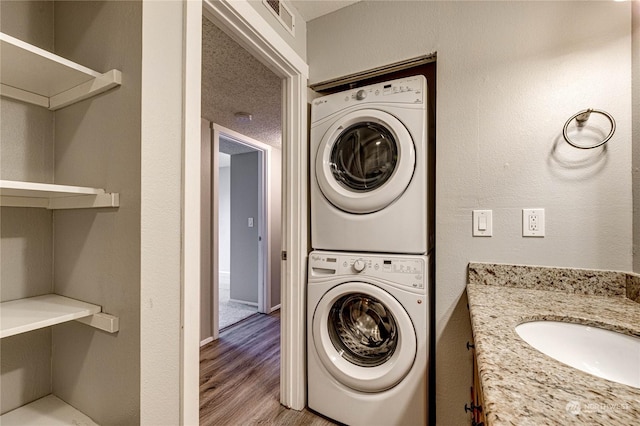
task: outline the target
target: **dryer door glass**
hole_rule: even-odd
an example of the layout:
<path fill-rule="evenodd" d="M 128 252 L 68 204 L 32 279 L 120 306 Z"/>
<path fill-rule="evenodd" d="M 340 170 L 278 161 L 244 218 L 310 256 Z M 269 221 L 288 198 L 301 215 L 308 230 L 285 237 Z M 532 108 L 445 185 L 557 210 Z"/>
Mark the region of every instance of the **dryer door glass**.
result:
<path fill-rule="evenodd" d="M 368 122 L 354 124 L 346 129 L 338 136 L 332 149 L 330 162 L 332 175 L 343 187 L 356 192 L 366 192 L 371 191 L 383 185 L 392 175 L 397 165 L 398 155 L 398 149 L 397 144 L 391 132 L 385 127 L 378 123 Z"/>
<path fill-rule="evenodd" d="M 374 297 L 361 293 L 350 293 L 338 299 L 333 305 L 329 314 L 328 329 L 330 338 L 335 348 L 345 359 L 354 364 L 363 367 L 375 367 L 381 365 L 391 358 L 398 344 L 398 329 L 395 318 L 384 304 Z"/>

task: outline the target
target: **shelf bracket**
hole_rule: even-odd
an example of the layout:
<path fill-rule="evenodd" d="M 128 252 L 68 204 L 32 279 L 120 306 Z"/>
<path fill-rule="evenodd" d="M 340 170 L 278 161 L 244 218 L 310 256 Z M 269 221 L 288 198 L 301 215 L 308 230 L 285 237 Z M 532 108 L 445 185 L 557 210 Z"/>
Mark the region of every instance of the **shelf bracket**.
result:
<path fill-rule="evenodd" d="M 106 313 L 100 312 L 87 317 L 81 318 L 74 321 L 76 321 L 90 326 L 110 333 L 114 333 L 119 331 L 119 318 L 115 316 Z"/>
<path fill-rule="evenodd" d="M 71 197 L 63 197 L 51 198 L 47 207 L 47 209 L 54 210 L 69 209 L 92 208 L 99 208 L 103 207 L 110 208 L 119 207 L 119 193 L 103 193 L 105 194 L 75 196 Z"/>
<path fill-rule="evenodd" d="M 4 84 L 0 84 L 0 96 L 25 102 L 36 105 L 42 107 L 49 108 L 49 99 L 48 97 L 33 93 L 17 88 Z"/>
<path fill-rule="evenodd" d="M 120 71 L 113 69 L 92 80 L 77 86 L 66 91 L 50 97 L 49 100 L 49 109 L 54 111 L 109 90 L 117 86 L 121 85 L 122 75 Z"/>

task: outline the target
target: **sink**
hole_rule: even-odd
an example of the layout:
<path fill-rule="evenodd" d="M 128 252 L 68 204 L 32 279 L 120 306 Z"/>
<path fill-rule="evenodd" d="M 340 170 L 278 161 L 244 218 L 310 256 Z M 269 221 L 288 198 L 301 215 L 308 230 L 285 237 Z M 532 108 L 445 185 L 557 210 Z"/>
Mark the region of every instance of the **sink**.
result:
<path fill-rule="evenodd" d="M 523 323 L 516 326 L 516 331 L 522 339 L 541 352 L 559 361 L 572 367 L 596 376 L 640 389 L 640 338 L 634 337 L 593 326 L 563 322 L 542 320 Z"/>

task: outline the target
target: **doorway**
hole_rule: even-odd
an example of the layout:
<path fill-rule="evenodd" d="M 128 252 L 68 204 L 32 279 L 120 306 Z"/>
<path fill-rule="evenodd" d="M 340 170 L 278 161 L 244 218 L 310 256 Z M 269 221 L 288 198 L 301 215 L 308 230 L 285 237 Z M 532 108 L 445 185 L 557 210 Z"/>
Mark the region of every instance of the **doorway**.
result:
<path fill-rule="evenodd" d="M 205 17 L 202 22 L 203 53 L 202 64 L 202 120 L 201 193 L 202 203 L 201 226 L 201 346 L 217 338 L 220 330 L 256 312 L 269 313 L 280 307 L 281 198 L 282 174 L 281 148 L 282 142 L 282 80 L 217 26 Z"/>
<path fill-rule="evenodd" d="M 198 3 L 193 2 L 194 8 L 187 7 L 188 16 L 186 28 L 200 27 L 198 20 L 203 16 L 222 27 L 281 79 L 280 90 L 282 121 L 282 165 L 273 167 L 282 170 L 282 230 L 274 233 L 282 238 L 282 263 L 277 256 L 278 263 L 282 268 L 281 287 L 274 286 L 282 303 L 280 390 L 280 402 L 287 407 L 299 410 L 305 406 L 306 386 L 304 366 L 304 312 L 300 307 L 304 304 L 305 290 L 298 284 L 306 280 L 306 256 L 308 252 L 307 193 L 307 155 L 306 136 L 308 67 L 302 58 L 296 54 L 254 8 L 246 2 L 216 1 L 204 0 L 202 14 L 198 14 Z M 204 298 L 198 292 L 188 288 L 183 281 L 184 298 L 181 303 L 184 328 L 181 350 L 185 353 L 181 365 L 181 378 L 184 385 L 181 418 L 188 419 L 197 418 L 197 399 L 192 393 L 198 380 L 198 369 L 194 349 L 197 345 L 198 316 L 197 307 Z M 187 38 L 186 48 L 199 60 L 191 63 L 201 64 L 199 55 L 203 42 L 201 33 L 196 37 Z M 199 81 L 200 73 L 185 58 L 182 62 L 193 81 Z M 202 204 L 191 197 L 183 202 L 184 211 L 192 211 Z M 196 214 L 191 216 L 185 225 L 185 229 L 200 229 Z M 190 174 L 185 186 L 185 193 L 200 186 Z M 203 158 L 202 152 L 196 157 L 191 143 L 188 159 Z M 193 132 L 194 114 L 187 110 L 187 117 L 192 125 L 188 128 Z M 182 249 L 186 258 L 193 258 L 193 250 Z M 197 93 L 200 99 L 204 98 L 195 86 L 192 91 L 184 93 Z M 190 249 L 197 247 L 192 238 L 187 242 Z M 193 99 L 189 98 L 186 106 L 193 106 Z"/>
<path fill-rule="evenodd" d="M 270 313 L 272 309 L 272 277 L 278 280 L 278 274 L 272 274 L 272 260 L 280 250 L 279 243 L 273 243 L 271 228 L 280 221 L 279 209 L 273 209 L 273 193 L 280 192 L 275 187 L 280 185 L 280 171 L 272 169 L 273 157 L 279 157 L 279 150 L 241 134 L 214 124 L 212 146 L 218 149 L 217 161 L 212 155 L 212 166 L 218 169 L 217 178 L 212 181 L 212 193 L 217 195 L 218 214 L 213 216 L 212 229 L 217 230 L 217 248 L 214 244 L 213 256 L 218 255 L 218 331 L 228 327 L 256 313 Z"/>

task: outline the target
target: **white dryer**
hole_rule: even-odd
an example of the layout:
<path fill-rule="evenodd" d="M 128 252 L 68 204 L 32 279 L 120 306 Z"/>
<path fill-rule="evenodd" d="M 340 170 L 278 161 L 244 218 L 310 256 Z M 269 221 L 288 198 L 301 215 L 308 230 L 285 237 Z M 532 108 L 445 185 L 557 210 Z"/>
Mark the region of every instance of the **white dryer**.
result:
<path fill-rule="evenodd" d="M 427 424 L 428 294 L 428 256 L 422 256 L 327 252 L 315 251 L 309 255 L 307 324 L 308 405 L 310 409 L 335 420 L 353 426 L 364 425 L 405 426 Z"/>
<path fill-rule="evenodd" d="M 423 75 L 372 85 L 314 99 L 311 110 L 310 155 L 311 183 L 311 241 L 313 249 L 423 254 L 429 252 L 428 189 L 427 82 Z"/>

